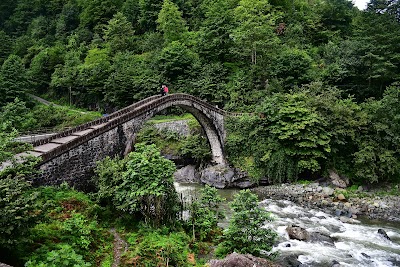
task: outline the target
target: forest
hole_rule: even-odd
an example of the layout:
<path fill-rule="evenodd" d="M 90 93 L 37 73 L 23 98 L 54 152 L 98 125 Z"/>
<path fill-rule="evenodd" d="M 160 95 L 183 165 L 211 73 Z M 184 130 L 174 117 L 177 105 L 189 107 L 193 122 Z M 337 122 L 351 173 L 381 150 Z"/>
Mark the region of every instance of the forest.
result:
<path fill-rule="evenodd" d="M 157 93 L 161 84 L 167 84 L 172 92 L 185 92 L 201 98 L 228 111 L 258 113 L 263 118 L 245 117 L 228 122 L 227 152 L 231 163 L 247 171 L 256 178 L 267 174 L 274 181 L 290 181 L 305 176 L 317 177 L 332 167 L 357 182 L 399 181 L 400 164 L 399 119 L 400 27 L 399 2 L 392 0 L 372 0 L 365 11 L 359 11 L 349 0 L 256 0 L 217 0 L 164 1 L 156 0 L 90 0 L 13 1 L 6 0 L 1 2 L 0 15 L 0 80 L 2 119 L 2 128 L 8 131 L 47 127 L 62 124 L 66 112 L 58 112 L 56 117 L 43 121 L 34 116 L 46 111 L 30 103 L 28 93 L 41 96 L 78 107 L 107 113 Z M 236 148 L 249 147 L 246 151 Z"/>
<path fill-rule="evenodd" d="M 81 124 L 158 93 L 162 84 L 167 84 L 171 93 L 189 93 L 227 111 L 244 113 L 226 120 L 227 137 L 225 147 L 230 165 L 245 171 L 254 180 L 266 177 L 271 184 L 324 177 L 331 168 L 341 175 L 349 178 L 352 184 L 399 184 L 400 178 L 400 2 L 396 0 L 371 0 L 366 10 L 359 10 L 347 0 L 1 0 L 0 9 L 0 162 L 10 159 L 13 154 L 29 149 L 28 145 L 13 143 L 14 138 L 28 131 L 49 127 L 56 130 Z M 0 207 L 4 215 L 0 220 L 0 248 L 7 252 L 0 260 L 18 266 L 112 266 L 112 227 L 127 240 L 130 249 L 122 259 L 124 266 L 200 266 L 205 260 L 194 260 L 194 255 L 207 254 L 210 244 L 219 245 L 215 253 L 221 257 L 235 250 L 259 256 L 261 250 L 269 251 L 276 237 L 273 230 L 261 228 L 262 222 L 271 218 L 257 207 L 257 198 L 248 191 L 242 191 L 231 204 L 234 214 L 229 230 L 223 234 L 217 225 L 220 215 L 216 209 L 221 201 L 212 188 L 205 187 L 202 196 L 190 206 L 192 217 L 185 223 L 175 217 L 179 205 L 173 192 L 172 174 L 175 168 L 172 163 L 163 159 L 155 146 L 139 144 L 134 152 L 124 159 L 107 159 L 98 165 L 94 179 L 97 191 L 88 195 L 67 186 L 33 188 L 27 178 L 34 176 L 35 160 L 0 173 Z M 206 141 L 197 136 L 183 145 L 184 152 L 200 161 L 210 156 Z M 254 245 L 246 239 L 233 240 L 246 227 L 255 230 L 254 239 L 266 238 L 264 245 Z M 154 180 L 146 183 L 136 176 L 135 168 L 150 157 L 156 158 L 141 170 Z M 40 105 L 32 100 L 31 94 L 71 108 Z M 158 203 L 156 213 L 147 210 L 149 202 Z M 240 212 L 244 209 L 251 210 L 252 214 Z M 131 189 L 138 194 L 127 194 Z M 252 216 L 258 220 L 250 222 Z"/>

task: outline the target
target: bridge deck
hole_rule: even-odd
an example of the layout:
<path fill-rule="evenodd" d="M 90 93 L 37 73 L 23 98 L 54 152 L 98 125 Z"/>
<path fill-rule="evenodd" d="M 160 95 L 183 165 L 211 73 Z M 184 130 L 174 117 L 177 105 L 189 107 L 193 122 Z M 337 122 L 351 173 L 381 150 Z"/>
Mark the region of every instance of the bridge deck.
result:
<path fill-rule="evenodd" d="M 129 120 L 134 116 L 150 111 L 160 105 L 167 103 L 168 101 L 185 100 L 195 103 L 212 111 L 224 115 L 228 113 L 193 96 L 185 94 L 169 94 L 171 95 L 161 97 L 157 95 L 149 97 L 113 113 L 106 117 L 103 117 L 87 123 L 78 126 L 74 128 L 63 131 L 59 133 L 53 134 L 47 138 L 33 142 L 33 147 L 32 151 L 15 155 L 15 159 L 19 160 L 28 154 L 34 156 L 41 157 L 44 161 L 59 154 L 66 150 L 70 149 L 74 146 L 86 141 L 101 133 Z M 0 170 L 4 169 L 5 163 L 0 165 Z"/>

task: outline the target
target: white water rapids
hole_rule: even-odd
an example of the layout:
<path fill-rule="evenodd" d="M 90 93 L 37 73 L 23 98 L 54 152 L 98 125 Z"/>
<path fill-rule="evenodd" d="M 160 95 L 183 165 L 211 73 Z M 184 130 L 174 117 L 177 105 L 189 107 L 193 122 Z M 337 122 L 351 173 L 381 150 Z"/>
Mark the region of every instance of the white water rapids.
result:
<path fill-rule="evenodd" d="M 274 221 L 265 225 L 277 231 L 279 238 L 279 242 L 274 246 L 273 250 L 279 253 L 279 258 L 292 257 L 301 262 L 301 267 L 328 267 L 333 266 L 333 261 L 339 262 L 340 266 L 357 267 L 379 267 L 400 266 L 400 225 L 394 223 L 378 222 L 367 220 L 363 220 L 353 224 L 341 222 L 338 217 L 326 213 L 318 209 L 305 209 L 289 201 L 283 200 L 277 200 L 265 199 L 260 204 L 273 214 Z M 285 228 L 292 225 L 300 226 L 310 232 L 318 232 L 333 237 L 334 243 L 322 242 L 307 242 L 290 239 Z M 198 191 L 201 186 L 197 184 L 186 184 L 174 183 L 178 193 L 188 200 L 194 195 L 198 195 Z M 233 198 L 231 196 L 239 190 L 219 190 L 220 195 L 229 201 Z M 386 239 L 378 233 L 378 229 L 384 229 L 392 241 Z M 230 214 L 228 205 L 224 203 L 223 208 L 229 217 Z M 227 227 L 227 220 L 220 225 Z"/>
<path fill-rule="evenodd" d="M 370 266 L 400 266 L 400 225 L 396 225 L 374 224 L 368 221 L 368 224 L 359 222 L 353 224 L 340 222 L 339 218 L 323 212 L 317 209 L 305 209 L 289 201 L 279 201 L 267 199 L 261 202 L 261 205 L 265 207 L 268 211 L 272 212 L 275 220 L 267 225 L 276 230 L 279 236 L 280 243 L 274 247 L 273 251 L 278 251 L 281 256 L 292 255 L 296 255 L 298 260 L 305 266 L 332 266 L 332 262 L 335 260 L 340 263 L 340 266 L 357 266 L 361 267 Z M 335 240 L 333 245 L 326 242 L 307 242 L 290 239 L 286 231 L 286 227 L 292 225 L 296 225 L 306 229 L 309 232 L 318 232 L 329 235 Z M 378 233 L 378 229 L 384 229 L 392 241 L 386 239 Z"/>

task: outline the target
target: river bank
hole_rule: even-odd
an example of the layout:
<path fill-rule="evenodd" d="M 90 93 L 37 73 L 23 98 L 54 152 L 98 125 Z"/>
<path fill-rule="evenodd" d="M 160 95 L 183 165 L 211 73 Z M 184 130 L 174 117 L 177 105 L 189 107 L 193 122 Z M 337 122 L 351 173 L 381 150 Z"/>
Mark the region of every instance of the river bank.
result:
<path fill-rule="evenodd" d="M 366 191 L 360 187 L 356 190 L 343 189 L 320 185 L 319 183 L 312 183 L 310 184 L 286 184 L 267 186 L 262 186 L 251 189 L 253 192 L 259 195 L 260 199 L 289 200 L 296 204 L 305 208 L 319 208 L 325 212 L 336 216 L 345 222 L 352 222 L 352 219 L 356 219 L 360 217 L 365 216 L 371 219 L 376 219 L 388 221 L 400 222 L 400 195 L 381 194 L 383 192 L 371 191 Z"/>

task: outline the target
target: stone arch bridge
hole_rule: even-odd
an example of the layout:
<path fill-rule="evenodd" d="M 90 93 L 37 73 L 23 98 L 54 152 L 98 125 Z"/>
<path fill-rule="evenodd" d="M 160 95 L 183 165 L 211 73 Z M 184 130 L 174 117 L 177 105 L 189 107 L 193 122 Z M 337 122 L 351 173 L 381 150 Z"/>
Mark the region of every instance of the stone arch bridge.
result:
<path fill-rule="evenodd" d="M 193 96 L 186 94 L 172 94 L 165 96 L 152 96 L 113 113 L 108 116 L 97 119 L 93 121 L 34 142 L 32 151 L 26 153 L 34 156 L 41 157 L 42 161 L 38 164 L 41 172 L 34 182 L 38 184 L 59 184 L 65 181 L 83 189 L 87 186 L 87 178 L 91 175 L 97 161 L 101 160 L 108 156 L 122 156 L 130 152 L 136 135 L 146 121 L 161 111 L 172 106 L 179 106 L 191 113 L 199 122 L 205 131 L 212 151 L 212 159 L 215 166 L 226 167 L 224 152 L 225 131 L 224 126 L 224 118 L 228 113 Z"/>

